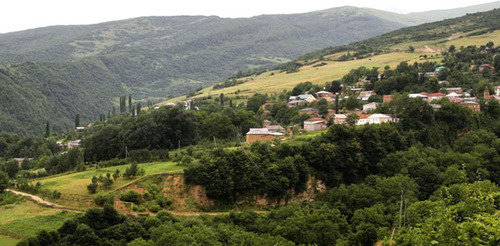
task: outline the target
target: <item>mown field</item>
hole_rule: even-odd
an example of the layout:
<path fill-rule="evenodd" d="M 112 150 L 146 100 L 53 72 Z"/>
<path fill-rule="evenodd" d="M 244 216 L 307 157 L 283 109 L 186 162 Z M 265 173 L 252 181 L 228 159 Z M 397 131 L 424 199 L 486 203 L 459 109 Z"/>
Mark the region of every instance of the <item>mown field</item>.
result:
<path fill-rule="evenodd" d="M 128 163 L 127 165 L 123 165 L 105 168 L 95 169 L 63 175 L 44 178 L 36 180 L 41 182 L 43 188 L 60 191 L 63 195 L 90 196 L 86 188 L 91 182 L 92 177 L 95 176 L 106 175 L 106 173 L 113 173 L 117 169 L 119 169 L 121 174 L 124 174 L 126 168 L 130 166 Z M 170 173 L 181 173 L 183 168 L 184 167 L 180 166 L 173 162 L 159 162 L 155 163 L 147 163 L 139 164 L 139 166 L 145 170 L 146 175 L 156 174 L 165 172 Z M 130 179 L 119 178 L 107 191 L 109 191 L 118 188 L 134 181 L 141 177 Z"/>
<path fill-rule="evenodd" d="M 22 239 L 34 236 L 41 230 L 55 230 L 58 228 L 67 220 L 74 217 L 77 213 L 39 206 L 33 202 L 28 200 L 23 200 L 22 202 L 15 204 L 7 205 L 0 207 L 0 246 L 6 246 L 15 245 Z"/>
<path fill-rule="evenodd" d="M 212 86 L 203 89 L 199 95 L 194 96 L 194 98 L 212 96 L 218 96 L 221 92 L 226 96 L 234 98 L 238 96 L 241 98 L 249 97 L 255 93 L 279 93 L 285 90 L 290 90 L 297 84 L 301 82 L 309 81 L 315 84 L 323 85 L 328 82 L 342 78 L 347 73 L 351 70 L 363 66 L 370 68 L 375 67 L 383 68 L 387 65 L 393 67 L 397 66 L 400 62 L 406 61 L 412 63 L 416 61 L 433 61 L 438 62 L 442 59 L 440 52 L 452 45 L 458 47 L 472 45 L 481 46 L 492 40 L 496 45 L 500 44 L 500 31 L 494 31 L 494 32 L 481 35 L 468 37 L 463 33 L 458 33 L 450 37 L 436 40 L 413 42 L 405 42 L 389 47 L 393 50 L 407 50 L 409 46 L 414 46 L 417 51 L 413 53 L 405 52 L 394 52 L 375 56 L 368 58 L 356 60 L 340 62 L 334 61 L 321 61 L 327 65 L 316 67 L 312 65 L 301 67 L 297 73 L 280 73 L 280 71 L 269 71 L 258 76 L 253 76 L 240 79 L 248 82 L 231 87 L 214 90 Z M 186 99 L 186 96 L 169 99 L 167 102 L 174 102 Z M 325 57 L 330 59 L 339 57 L 340 53 Z M 427 55 L 427 59 L 422 58 L 423 55 Z"/>

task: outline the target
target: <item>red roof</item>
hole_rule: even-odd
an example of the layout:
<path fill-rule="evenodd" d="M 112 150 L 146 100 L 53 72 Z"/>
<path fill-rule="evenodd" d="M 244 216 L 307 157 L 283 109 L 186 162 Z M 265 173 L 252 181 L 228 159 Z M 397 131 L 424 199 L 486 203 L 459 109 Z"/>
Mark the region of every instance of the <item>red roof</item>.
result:
<path fill-rule="evenodd" d="M 321 118 L 310 118 L 305 121 L 311 122 L 318 121 L 325 121 L 325 119 Z"/>
<path fill-rule="evenodd" d="M 492 65 L 489 64 L 484 64 L 480 65 L 480 67 L 487 67 Z"/>
<path fill-rule="evenodd" d="M 359 119 L 365 119 L 371 116 L 373 114 L 361 114 Z"/>
<path fill-rule="evenodd" d="M 444 96 L 444 94 L 439 92 L 437 93 L 433 93 L 428 95 L 429 97 L 438 96 Z"/>
<path fill-rule="evenodd" d="M 459 98 L 449 98 L 449 101 L 457 103 L 459 103 L 463 101 L 463 99 Z"/>

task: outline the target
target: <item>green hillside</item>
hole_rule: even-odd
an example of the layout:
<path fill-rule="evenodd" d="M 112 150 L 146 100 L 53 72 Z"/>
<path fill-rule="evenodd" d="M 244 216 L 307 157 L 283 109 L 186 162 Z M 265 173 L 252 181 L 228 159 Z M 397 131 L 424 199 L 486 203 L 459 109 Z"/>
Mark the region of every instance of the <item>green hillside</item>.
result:
<path fill-rule="evenodd" d="M 210 85 L 240 70 L 275 66 L 322 47 L 342 45 L 371 37 L 406 26 L 421 23 L 426 20 L 404 15 L 370 9 L 350 7 L 341 7 L 309 13 L 286 15 L 266 15 L 249 18 L 231 19 L 207 16 L 145 17 L 85 26 L 55 26 L 4 34 L 0 34 L 0 62 L 1 66 L 0 85 L 2 89 L 0 93 L 0 131 L 11 131 L 24 134 L 42 133 L 47 119 L 53 125 L 55 130 L 71 127 L 75 115 L 80 114 L 84 123 L 96 118 L 99 114 L 108 112 L 119 96 L 131 93 L 135 100 L 142 100 L 145 106 L 146 100 L 159 101 Z"/>
<path fill-rule="evenodd" d="M 308 81 L 317 84 L 323 85 L 327 82 L 340 79 L 351 70 L 364 66 L 369 68 L 374 67 L 382 68 L 388 65 L 394 67 L 404 61 L 411 63 L 418 61 L 429 61 L 440 62 L 442 58 L 440 53 L 452 45 L 457 47 L 472 45 L 482 46 L 490 41 L 500 44 L 500 26 L 497 21 L 500 17 L 500 9 L 492 11 L 468 15 L 463 17 L 406 28 L 349 45 L 333 47 L 309 53 L 287 64 L 297 66 L 297 72 L 285 72 L 287 66 L 279 66 L 274 70 L 237 79 L 242 82 L 234 86 L 216 89 L 212 86 L 203 89 L 192 97 L 199 98 L 222 94 L 234 98 L 246 98 L 256 93 L 279 93 L 285 90 L 290 90 L 299 83 Z M 344 62 L 338 59 L 348 52 L 354 56 Z M 186 95 L 166 101 L 173 102 L 185 99 Z M 414 46 L 415 52 L 408 52 L 409 46 Z"/>

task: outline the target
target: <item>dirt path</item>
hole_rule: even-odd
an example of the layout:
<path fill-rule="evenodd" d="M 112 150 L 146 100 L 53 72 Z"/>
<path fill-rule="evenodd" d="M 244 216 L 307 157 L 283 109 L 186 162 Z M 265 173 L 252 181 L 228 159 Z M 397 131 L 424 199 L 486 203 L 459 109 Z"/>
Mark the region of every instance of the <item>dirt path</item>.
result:
<path fill-rule="evenodd" d="M 83 211 L 82 209 L 74 208 L 73 208 L 62 206 L 49 202 L 38 196 L 33 195 L 28 193 L 17 191 L 11 189 L 7 189 L 5 190 L 13 193 L 15 193 L 14 194 L 26 197 L 31 200 L 40 205 L 49 207 L 57 209 L 72 210 L 79 211 Z"/>

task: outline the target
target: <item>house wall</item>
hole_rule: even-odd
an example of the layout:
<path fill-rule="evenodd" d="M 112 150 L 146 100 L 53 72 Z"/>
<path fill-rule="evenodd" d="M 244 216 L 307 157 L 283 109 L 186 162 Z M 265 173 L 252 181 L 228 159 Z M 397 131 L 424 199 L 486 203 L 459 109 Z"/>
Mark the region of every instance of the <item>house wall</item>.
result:
<path fill-rule="evenodd" d="M 253 134 L 248 135 L 247 133 L 246 137 L 246 141 L 247 143 L 251 143 L 257 141 L 265 142 L 266 141 L 271 141 L 275 136 L 267 134 L 263 135 Z"/>

